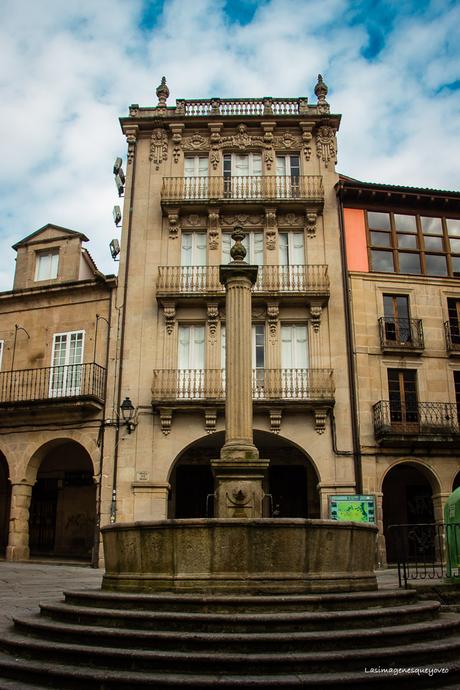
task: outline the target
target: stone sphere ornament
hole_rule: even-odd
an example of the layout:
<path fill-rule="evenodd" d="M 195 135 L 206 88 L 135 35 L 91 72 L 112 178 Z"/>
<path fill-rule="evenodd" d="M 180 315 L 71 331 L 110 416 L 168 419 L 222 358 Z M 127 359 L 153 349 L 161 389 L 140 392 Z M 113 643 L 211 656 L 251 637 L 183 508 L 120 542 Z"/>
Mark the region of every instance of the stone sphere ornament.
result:
<path fill-rule="evenodd" d="M 247 252 L 246 249 L 242 243 L 245 237 L 245 234 L 243 230 L 240 226 L 236 226 L 231 236 L 235 243 L 230 250 L 230 254 L 234 262 L 244 262 L 245 257 Z"/>

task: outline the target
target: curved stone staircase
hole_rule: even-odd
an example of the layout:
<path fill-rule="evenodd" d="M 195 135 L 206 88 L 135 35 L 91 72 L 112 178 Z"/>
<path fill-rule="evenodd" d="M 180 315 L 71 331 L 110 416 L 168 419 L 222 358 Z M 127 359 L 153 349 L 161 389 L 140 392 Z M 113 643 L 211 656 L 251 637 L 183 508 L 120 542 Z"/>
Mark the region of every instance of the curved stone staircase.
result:
<path fill-rule="evenodd" d="M 91 590 L 78 592 L 65 592 L 65 600 L 42 605 L 40 614 L 15 619 L 14 627 L 0 638 L 0 689 L 34 688 L 129 690 L 137 688 L 273 688 L 388 688 L 393 686 L 411 688 L 460 687 L 460 616 L 454 613 L 441 613 L 438 601 L 418 601 L 414 591 L 385 591 L 342 594 L 271 596 L 246 596 L 183 594 L 122 594 Z M 431 668 L 433 673 L 389 675 L 384 668 Z M 434 669 L 447 669 L 448 673 L 434 673 Z"/>

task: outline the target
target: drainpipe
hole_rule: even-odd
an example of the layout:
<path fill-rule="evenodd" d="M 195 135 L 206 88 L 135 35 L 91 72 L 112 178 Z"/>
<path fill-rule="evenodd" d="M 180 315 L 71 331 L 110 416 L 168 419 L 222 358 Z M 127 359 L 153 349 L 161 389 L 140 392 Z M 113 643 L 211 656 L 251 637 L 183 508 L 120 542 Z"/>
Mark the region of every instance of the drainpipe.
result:
<path fill-rule="evenodd" d="M 344 228 L 343 208 L 342 197 L 342 186 L 340 180 L 337 186 L 337 193 L 339 212 L 339 225 L 341 249 L 341 259 L 343 290 L 345 323 L 347 350 L 347 364 L 349 383 L 349 392 L 351 416 L 351 423 L 354 467 L 356 494 L 363 494 L 362 459 L 360 440 L 357 398 L 356 373 L 354 354 L 353 332 L 351 316 L 350 293 L 350 285 L 347 266 L 348 266 Z"/>
<path fill-rule="evenodd" d="M 130 185 L 127 234 L 126 245 L 126 261 L 124 275 L 123 300 L 121 307 L 121 322 L 120 345 L 118 380 L 116 408 L 117 419 L 118 418 L 121 402 L 121 392 L 124 354 L 126 313 L 129 267 L 130 261 L 131 243 L 130 241 L 132 229 L 133 208 L 134 202 L 133 198 L 135 187 L 136 155 L 136 144 L 133 151 L 131 164 L 132 168 L 131 183 Z M 112 497 L 110 515 L 110 522 L 115 524 L 117 509 L 117 476 L 119 452 L 120 432 L 120 425 L 117 423 L 115 434 L 114 464 L 113 469 Z"/>

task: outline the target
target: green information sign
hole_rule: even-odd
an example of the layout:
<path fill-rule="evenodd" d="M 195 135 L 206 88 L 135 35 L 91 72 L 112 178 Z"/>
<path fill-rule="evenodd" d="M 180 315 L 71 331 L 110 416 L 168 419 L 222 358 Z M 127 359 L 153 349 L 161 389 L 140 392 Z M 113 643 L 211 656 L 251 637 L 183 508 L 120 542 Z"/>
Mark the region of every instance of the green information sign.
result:
<path fill-rule="evenodd" d="M 330 519 L 341 521 L 351 521 L 369 523 L 375 523 L 375 497 L 370 495 L 336 495 L 329 497 L 329 513 Z"/>

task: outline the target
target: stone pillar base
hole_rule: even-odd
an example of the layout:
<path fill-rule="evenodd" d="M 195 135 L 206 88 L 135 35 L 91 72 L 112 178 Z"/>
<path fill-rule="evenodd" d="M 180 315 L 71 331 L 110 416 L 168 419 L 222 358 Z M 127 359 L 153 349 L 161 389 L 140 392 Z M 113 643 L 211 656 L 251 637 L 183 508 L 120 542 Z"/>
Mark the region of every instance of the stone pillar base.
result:
<path fill-rule="evenodd" d="M 6 561 L 24 561 L 29 560 L 30 556 L 30 551 L 28 547 L 22 546 L 7 546 L 6 553 Z"/>
<path fill-rule="evenodd" d="M 235 458 L 234 453 L 224 452 L 224 446 L 221 459 L 211 460 L 211 465 L 215 479 L 215 516 L 221 518 L 257 518 L 263 516 L 263 500 L 264 496 L 263 483 L 266 471 L 270 461 L 265 459 L 260 459 L 256 448 L 254 448 L 255 453 L 246 452 L 246 457 Z M 244 452 L 240 453 L 244 456 Z"/>

